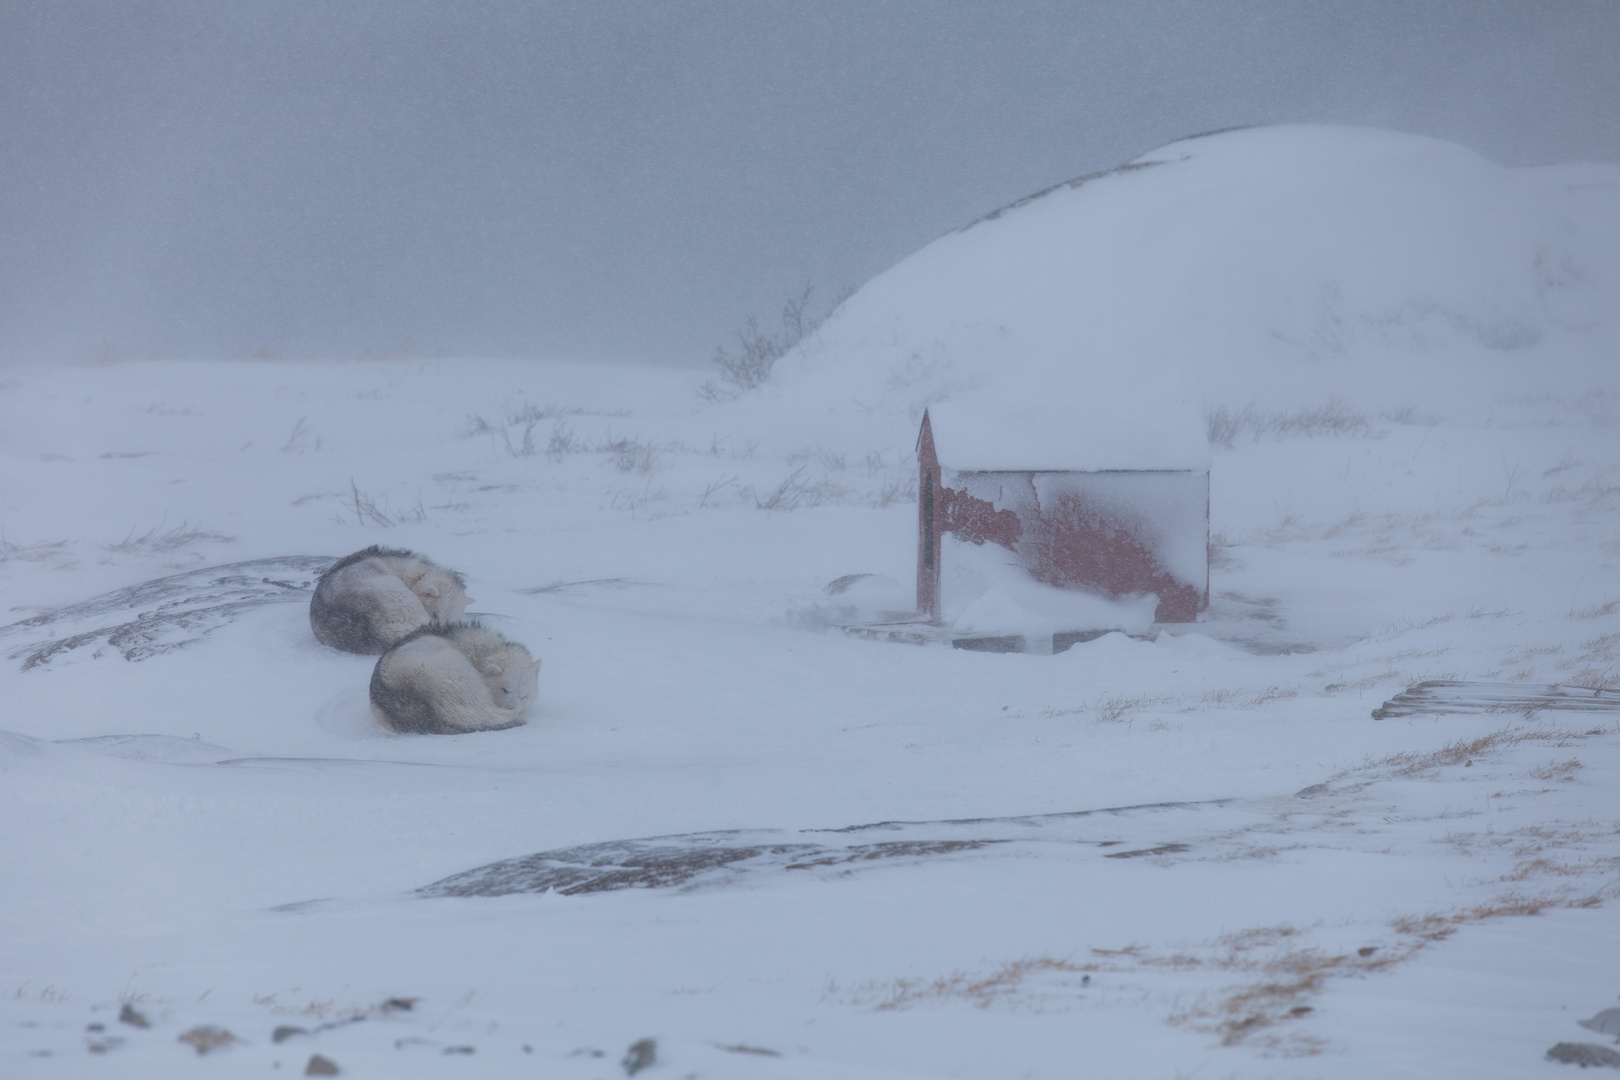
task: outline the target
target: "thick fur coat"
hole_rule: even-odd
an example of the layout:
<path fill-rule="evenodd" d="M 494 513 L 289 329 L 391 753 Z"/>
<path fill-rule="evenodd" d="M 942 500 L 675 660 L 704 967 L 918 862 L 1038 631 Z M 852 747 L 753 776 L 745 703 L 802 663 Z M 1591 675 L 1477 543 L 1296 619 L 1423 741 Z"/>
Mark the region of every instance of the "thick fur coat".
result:
<path fill-rule="evenodd" d="M 522 715 L 536 696 L 540 661 L 533 658 L 526 648 L 475 622 L 427 625 L 395 644 L 378 660 L 370 684 L 371 709 L 379 721 L 394 731 L 413 733 L 450 734 L 507 728 L 524 723 Z"/>
<path fill-rule="evenodd" d="M 373 655 L 380 654 L 411 632 L 431 622 L 451 623 L 463 619 L 471 598 L 466 595 L 464 578 L 411 551 L 373 546 L 340 559 L 320 577 L 311 600 L 310 619 L 315 638 L 324 644 L 346 651 Z"/>

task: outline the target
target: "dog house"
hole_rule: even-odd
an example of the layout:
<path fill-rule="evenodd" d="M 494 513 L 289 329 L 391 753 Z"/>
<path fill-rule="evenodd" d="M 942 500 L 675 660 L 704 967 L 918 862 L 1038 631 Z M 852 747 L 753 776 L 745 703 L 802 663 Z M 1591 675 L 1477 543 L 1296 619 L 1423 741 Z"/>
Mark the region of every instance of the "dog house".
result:
<path fill-rule="evenodd" d="M 1208 605 L 1209 445 L 1200 414 L 1177 407 L 1109 412 L 1091 407 L 1055 405 L 986 406 L 946 403 L 925 410 L 918 438 L 919 490 L 917 609 L 937 624 L 951 597 L 948 559 L 975 554 L 961 544 L 1000 546 L 1008 555 L 1000 560 L 1043 585 L 1116 599 L 1156 597 L 1155 622 L 1191 622 Z M 1108 627 L 1075 626 L 1071 640 Z"/>

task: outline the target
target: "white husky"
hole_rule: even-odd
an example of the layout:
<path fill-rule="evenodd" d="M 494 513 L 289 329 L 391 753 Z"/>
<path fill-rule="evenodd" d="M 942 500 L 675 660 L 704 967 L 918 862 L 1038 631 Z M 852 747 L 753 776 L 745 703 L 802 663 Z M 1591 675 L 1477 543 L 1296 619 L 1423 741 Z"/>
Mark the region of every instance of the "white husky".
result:
<path fill-rule="evenodd" d="M 377 662 L 369 687 L 372 712 L 382 724 L 398 732 L 448 734 L 507 728 L 525 723 L 521 716 L 536 696 L 540 661 L 533 658 L 526 648 L 475 622 L 424 626 L 390 648 Z"/>
<path fill-rule="evenodd" d="M 315 637 L 322 643 L 345 651 L 377 655 L 417 628 L 434 621 L 449 623 L 462 619 L 472 599 L 467 596 L 462 576 L 410 551 L 373 546 L 340 559 L 320 577 L 311 600 L 310 619 Z"/>

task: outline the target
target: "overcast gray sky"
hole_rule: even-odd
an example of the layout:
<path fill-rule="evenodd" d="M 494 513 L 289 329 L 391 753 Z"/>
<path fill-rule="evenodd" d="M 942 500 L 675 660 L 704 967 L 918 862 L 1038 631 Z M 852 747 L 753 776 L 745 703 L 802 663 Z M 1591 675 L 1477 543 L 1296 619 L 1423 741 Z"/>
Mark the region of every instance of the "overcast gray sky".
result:
<path fill-rule="evenodd" d="M 978 215 L 1048 184 L 1122 161 L 1183 135 L 1230 125 L 1314 121 L 1376 125 L 1453 139 L 1505 164 L 1620 159 L 1620 2 L 1156 0 L 1080 2 L 721 2 L 274 0 L 191 2 L 5 0 L 0 14 L 0 360 L 82 359 L 102 351 L 188 357 L 272 351 L 286 355 L 355 356 L 399 346 L 473 354 L 701 363 L 748 312 L 769 315 L 808 282 L 829 298 Z"/>

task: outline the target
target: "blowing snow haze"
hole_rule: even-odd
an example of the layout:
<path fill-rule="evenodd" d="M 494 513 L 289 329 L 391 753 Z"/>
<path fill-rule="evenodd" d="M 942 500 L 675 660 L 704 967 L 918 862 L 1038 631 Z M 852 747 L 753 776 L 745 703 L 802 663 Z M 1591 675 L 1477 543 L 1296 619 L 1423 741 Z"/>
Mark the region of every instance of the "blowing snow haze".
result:
<path fill-rule="evenodd" d="M 767 317 L 810 282 L 823 303 L 983 213 L 1055 182 L 1116 164 L 1190 133 L 1244 123 L 1333 122 L 1392 128 L 1457 141 L 1504 165 L 1620 158 L 1620 9 L 1611 4 L 1225 3 L 776 4 L 30 3 L 0 9 L 0 360 L 34 362 L 112 356 L 355 356 L 393 351 L 700 363 L 750 311 Z"/>

